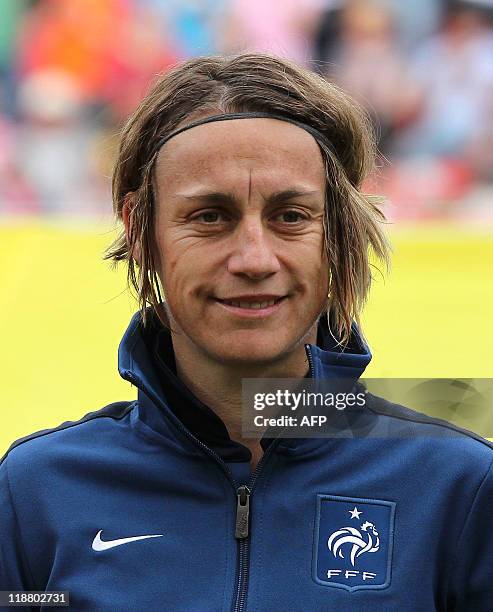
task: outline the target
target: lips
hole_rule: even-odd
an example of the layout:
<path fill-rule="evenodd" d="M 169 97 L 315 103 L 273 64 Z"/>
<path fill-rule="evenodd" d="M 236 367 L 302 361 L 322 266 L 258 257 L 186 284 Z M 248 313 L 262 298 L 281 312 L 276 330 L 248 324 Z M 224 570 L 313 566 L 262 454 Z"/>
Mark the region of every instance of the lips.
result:
<path fill-rule="evenodd" d="M 274 300 L 259 302 L 236 301 L 234 300 L 222 300 L 222 302 L 228 305 L 240 308 L 253 309 L 259 309 L 268 307 L 273 305 L 279 300 Z"/>
<path fill-rule="evenodd" d="M 277 297 L 265 296 L 244 296 L 232 299 L 221 299 L 217 298 L 217 300 L 223 304 L 237 308 L 253 310 L 258 310 L 271 307 L 275 305 L 285 298 L 286 296 Z"/>

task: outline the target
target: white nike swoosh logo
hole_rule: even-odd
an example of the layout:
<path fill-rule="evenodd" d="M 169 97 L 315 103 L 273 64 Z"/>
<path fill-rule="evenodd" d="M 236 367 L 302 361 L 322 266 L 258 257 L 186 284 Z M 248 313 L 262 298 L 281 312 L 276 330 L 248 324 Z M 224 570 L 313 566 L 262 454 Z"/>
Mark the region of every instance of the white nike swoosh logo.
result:
<path fill-rule="evenodd" d="M 101 540 L 101 536 L 102 530 L 100 530 L 95 537 L 92 544 L 92 549 L 96 551 L 102 551 L 118 546 L 143 539 L 159 537 L 163 537 L 164 534 L 145 535 L 137 536 L 106 541 Z"/>

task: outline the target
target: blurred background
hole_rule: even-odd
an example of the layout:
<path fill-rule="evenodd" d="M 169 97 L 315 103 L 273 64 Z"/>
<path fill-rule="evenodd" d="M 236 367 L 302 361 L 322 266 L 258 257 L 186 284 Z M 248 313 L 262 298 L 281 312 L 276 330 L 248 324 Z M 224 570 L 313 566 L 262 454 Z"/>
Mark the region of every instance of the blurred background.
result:
<path fill-rule="evenodd" d="M 155 76 L 180 61 L 197 55 L 255 50 L 286 56 L 341 85 L 368 109 L 376 127 L 381 154 L 378 171 L 368 182 L 367 190 L 385 194 L 389 234 L 395 248 L 392 275 L 377 276 L 363 319 L 364 331 L 375 356 L 367 375 L 395 377 L 493 377 L 491 320 L 493 245 L 493 0 L 268 0 L 0 0 L 0 328 L 3 350 L 0 359 L 3 399 L 0 411 L 0 454 L 14 438 L 82 415 L 111 401 L 135 398 L 135 389 L 118 378 L 116 355 L 118 343 L 137 305 L 125 289 L 125 269 L 115 271 L 101 261 L 102 251 L 115 235 L 110 196 L 110 176 L 121 123 L 144 95 Z"/>

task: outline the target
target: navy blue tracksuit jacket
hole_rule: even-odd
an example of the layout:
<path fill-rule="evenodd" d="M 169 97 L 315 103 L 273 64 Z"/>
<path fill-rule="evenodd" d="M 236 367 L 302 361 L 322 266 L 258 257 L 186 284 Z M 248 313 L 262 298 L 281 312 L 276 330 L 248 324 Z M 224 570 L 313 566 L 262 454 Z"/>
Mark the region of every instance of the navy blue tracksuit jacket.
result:
<path fill-rule="evenodd" d="M 116 402 L 79 419 L 20 439 L 12 445 L 0 464 L 0 590 L 68 590 L 71 611 L 255 612 L 366 611 L 390 612 L 493 611 L 493 447 L 486 440 L 369 394 L 365 407 L 347 408 L 341 416 L 340 437 L 303 439 L 263 438 L 264 456 L 251 475 L 249 449 L 229 439 L 225 425 L 210 408 L 200 403 L 176 377 L 171 340 L 166 329 L 143 328 L 139 314 L 134 315 L 119 347 L 119 374 L 138 388 L 138 400 Z M 350 377 L 357 381 L 371 358 L 355 326 L 350 347 L 339 353 L 321 321 L 316 345 L 306 345 L 312 378 Z"/>

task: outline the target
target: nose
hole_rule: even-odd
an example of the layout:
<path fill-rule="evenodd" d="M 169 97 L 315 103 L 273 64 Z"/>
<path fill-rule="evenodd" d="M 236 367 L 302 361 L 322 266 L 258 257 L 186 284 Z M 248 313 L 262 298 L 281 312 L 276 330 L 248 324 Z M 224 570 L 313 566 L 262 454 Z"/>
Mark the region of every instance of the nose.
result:
<path fill-rule="evenodd" d="M 228 271 L 236 275 L 240 275 L 253 279 L 263 279 L 275 273 L 280 270 L 280 264 L 278 259 L 273 250 L 272 237 L 264 226 L 261 219 L 253 216 L 243 218 L 237 227 L 232 237 L 233 243 L 233 247 L 232 252 L 228 260 Z"/>

